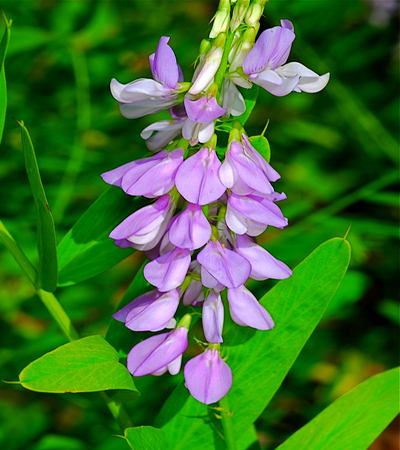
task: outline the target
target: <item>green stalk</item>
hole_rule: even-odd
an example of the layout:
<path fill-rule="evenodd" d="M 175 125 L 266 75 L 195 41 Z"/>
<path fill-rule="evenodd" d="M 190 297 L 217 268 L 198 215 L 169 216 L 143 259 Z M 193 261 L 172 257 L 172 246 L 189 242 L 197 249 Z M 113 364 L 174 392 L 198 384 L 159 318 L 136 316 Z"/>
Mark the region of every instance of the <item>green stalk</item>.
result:
<path fill-rule="evenodd" d="M 237 448 L 234 433 L 234 429 L 232 419 L 232 414 L 229 408 L 228 396 L 226 394 L 219 402 L 222 423 L 227 450 L 237 450 Z"/>
<path fill-rule="evenodd" d="M 223 53 L 220 65 L 217 71 L 214 79 L 219 88 L 218 91 L 217 97 L 217 101 L 219 101 L 221 93 L 221 86 L 227 67 L 229 54 L 234 37 L 235 33 L 228 31 L 227 38 L 225 44 Z"/>

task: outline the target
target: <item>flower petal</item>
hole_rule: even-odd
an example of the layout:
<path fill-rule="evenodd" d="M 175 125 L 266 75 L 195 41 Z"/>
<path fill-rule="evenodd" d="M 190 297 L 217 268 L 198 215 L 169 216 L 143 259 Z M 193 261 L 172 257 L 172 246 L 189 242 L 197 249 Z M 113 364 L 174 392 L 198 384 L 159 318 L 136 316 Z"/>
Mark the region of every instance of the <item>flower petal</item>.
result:
<path fill-rule="evenodd" d="M 277 69 L 276 71 L 279 75 L 287 78 L 294 77 L 299 75 L 300 77 L 297 86 L 301 92 L 314 93 L 321 91 L 327 84 L 329 80 L 330 74 L 328 73 L 321 76 L 309 69 L 303 65 L 297 62 L 291 62 Z"/>
<path fill-rule="evenodd" d="M 228 289 L 228 300 L 232 319 L 237 323 L 242 326 L 244 325 L 261 330 L 266 330 L 274 328 L 274 322 L 272 318 L 265 308 L 261 305 L 251 292 L 243 286 L 238 287 L 240 288 L 232 289 Z"/>
<path fill-rule="evenodd" d="M 217 280 L 226 287 L 238 287 L 246 282 L 251 272 L 251 265 L 247 260 L 235 252 L 224 247 L 217 241 L 211 240 L 197 256 L 197 261 Z"/>
<path fill-rule="evenodd" d="M 206 340 L 210 343 L 219 343 L 223 342 L 222 335 L 223 326 L 224 320 L 224 310 L 222 302 L 220 295 L 211 290 L 208 296 L 205 300 L 203 305 L 202 314 L 202 320 L 204 333 Z"/>
<path fill-rule="evenodd" d="M 179 77 L 179 69 L 175 55 L 172 49 L 168 44 L 170 38 L 164 36 L 160 38 L 154 57 L 152 64 L 151 63 L 152 69 L 153 77 L 158 81 L 172 89 L 175 89 L 177 85 Z"/>
<path fill-rule="evenodd" d="M 185 384 L 192 396 L 199 401 L 205 404 L 209 404 L 217 402 L 228 393 L 232 385 L 232 372 L 228 365 L 220 357 L 219 351 L 208 349 L 202 354 L 197 356 L 186 363 L 184 370 Z"/>
<path fill-rule="evenodd" d="M 189 266 L 191 260 L 189 250 L 185 249 L 175 248 L 175 249 L 162 255 L 153 261 L 149 262 L 144 268 L 143 272 L 144 276 L 148 282 L 157 287 L 160 292 L 167 292 L 178 287 L 178 286 L 182 284 L 188 270 Z"/>
<path fill-rule="evenodd" d="M 209 98 L 205 95 L 197 100 L 191 100 L 187 97 L 185 97 L 184 102 L 185 108 L 187 112 L 188 117 L 193 121 L 201 123 L 207 123 L 216 119 L 222 116 L 226 111 L 226 109 L 222 108 L 217 102 L 216 98 L 213 96 Z"/>

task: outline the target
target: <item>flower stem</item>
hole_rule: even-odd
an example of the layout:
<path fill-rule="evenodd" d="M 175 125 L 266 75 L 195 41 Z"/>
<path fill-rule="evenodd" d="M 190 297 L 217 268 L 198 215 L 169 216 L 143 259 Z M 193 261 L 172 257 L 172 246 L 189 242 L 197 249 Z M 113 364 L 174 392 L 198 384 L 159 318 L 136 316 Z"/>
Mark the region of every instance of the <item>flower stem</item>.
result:
<path fill-rule="evenodd" d="M 221 417 L 224 434 L 226 445 L 226 450 L 237 450 L 237 448 L 234 434 L 234 430 L 232 420 L 232 414 L 229 408 L 228 396 L 226 395 L 219 401 L 219 405 L 221 409 Z"/>
<path fill-rule="evenodd" d="M 219 87 L 217 97 L 217 101 L 219 101 L 221 93 L 221 89 L 223 78 L 227 69 L 228 61 L 229 54 L 234 37 L 235 33 L 228 31 L 227 39 L 226 40 L 222 57 L 220 65 L 216 73 L 214 80 L 215 82 L 218 86 Z"/>

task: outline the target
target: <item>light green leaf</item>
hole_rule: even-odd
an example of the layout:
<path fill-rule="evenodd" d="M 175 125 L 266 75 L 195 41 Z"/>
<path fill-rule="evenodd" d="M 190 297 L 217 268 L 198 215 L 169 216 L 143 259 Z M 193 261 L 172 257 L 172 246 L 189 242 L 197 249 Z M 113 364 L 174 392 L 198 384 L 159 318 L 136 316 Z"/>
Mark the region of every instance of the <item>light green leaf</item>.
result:
<path fill-rule="evenodd" d="M 57 261 L 57 252 L 54 222 L 47 200 L 41 179 L 33 145 L 28 131 L 22 121 L 17 123 L 21 126 L 21 136 L 27 174 L 34 200 L 36 212 L 37 227 L 38 235 L 38 248 L 39 258 L 38 277 L 36 283 L 36 287 L 52 293 L 56 289 L 57 283 L 58 266 Z"/>
<path fill-rule="evenodd" d="M 331 299 L 342 281 L 350 260 L 350 248 L 348 242 L 342 239 L 336 238 L 324 243 L 308 256 L 293 272 L 293 276 L 280 282 L 261 299 L 262 305 L 268 309 L 276 323 L 275 329 L 268 331 L 259 331 L 233 324 L 224 335 L 224 353 L 233 372 L 233 386 L 228 396 L 237 441 L 255 421 L 270 401 L 314 329 L 321 319 Z M 220 423 L 216 421 L 210 409 L 189 396 L 182 383 L 172 394 L 163 407 L 156 421 L 156 425 L 164 429 L 167 441 L 176 450 L 200 447 L 204 450 L 224 449 L 224 444 L 215 431 L 221 429 Z M 206 424 L 211 421 L 211 425 Z"/>
<path fill-rule="evenodd" d="M 139 426 L 141 427 L 126 428 L 124 432 L 125 438 L 129 445 L 132 450 L 166 450 L 166 443 L 163 430 L 159 429 L 149 426 Z"/>
<path fill-rule="evenodd" d="M 5 23 L 6 28 L 0 45 L 0 143 L 1 143 L 4 127 L 7 105 L 7 94 L 5 72 L 4 67 L 4 63 L 10 38 L 11 22 L 12 21 L 8 21 L 3 11 L 2 12 Z"/>
<path fill-rule="evenodd" d="M 114 266 L 132 253 L 133 248 L 123 249 L 115 246 L 114 241 L 108 237 L 109 233 L 130 214 L 143 205 L 143 200 L 136 199 L 124 193 L 120 188 L 110 187 L 98 199 L 84 214 L 62 240 L 58 246 L 59 264 L 59 275 L 58 286 L 64 286 L 73 285 L 95 276 Z"/>
<path fill-rule="evenodd" d="M 278 447 L 279 450 L 327 450 L 341 450 L 345 449 L 358 450 L 367 450 L 379 435 L 399 413 L 398 393 L 399 389 L 399 369 L 397 368 L 372 377 L 335 401 L 317 416 Z"/>
<path fill-rule="evenodd" d="M 249 137 L 249 141 L 253 146 L 264 158 L 268 163 L 270 161 L 271 153 L 270 146 L 268 141 L 264 136 L 260 135 L 259 136 L 255 136 Z"/>
<path fill-rule="evenodd" d="M 21 372 L 19 377 L 21 385 L 27 389 L 40 392 L 61 393 L 93 392 L 118 389 L 138 392 L 134 385 L 132 377 L 124 366 L 118 362 L 119 357 L 115 349 L 100 336 L 89 336 L 64 345 L 34 361 Z"/>

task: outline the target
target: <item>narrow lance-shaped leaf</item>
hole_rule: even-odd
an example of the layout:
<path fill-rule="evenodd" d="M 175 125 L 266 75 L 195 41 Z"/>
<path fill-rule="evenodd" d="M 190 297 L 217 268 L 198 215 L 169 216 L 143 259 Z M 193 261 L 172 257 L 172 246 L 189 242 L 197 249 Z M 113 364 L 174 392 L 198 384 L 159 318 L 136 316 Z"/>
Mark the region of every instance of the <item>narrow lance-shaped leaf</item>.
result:
<path fill-rule="evenodd" d="M 21 385 L 27 389 L 40 392 L 59 393 L 93 392 L 109 390 L 124 390 L 138 392 L 128 371 L 119 361 L 119 357 L 115 349 L 100 336 L 89 336 L 64 345 L 34 361 L 24 368 L 19 377 Z"/>
<path fill-rule="evenodd" d="M 301 450 L 341 450 L 345 449 L 358 450 L 367 450 L 379 435 L 399 413 L 398 395 L 399 391 L 399 367 L 375 376 L 362 383 L 355 388 L 332 403 L 316 417 L 295 433 L 280 446 L 278 450 L 290 450 L 294 449 Z"/>
<path fill-rule="evenodd" d="M 125 249 L 115 246 L 114 241 L 108 237 L 109 233 L 130 214 L 143 205 L 143 199 L 133 198 L 125 194 L 120 188 L 110 187 L 89 208 L 60 242 L 58 247 L 59 265 L 60 269 L 58 282 L 58 286 L 67 286 L 81 282 L 97 275 L 112 267 L 134 252 L 132 248 Z"/>
<path fill-rule="evenodd" d="M 5 73 L 4 64 L 5 59 L 7 51 L 10 35 L 11 25 L 12 21 L 8 21 L 3 11 L 2 13 L 6 27 L 0 46 L 0 143 L 1 143 L 4 127 L 7 105 L 7 94 Z"/>
<path fill-rule="evenodd" d="M 159 429 L 149 426 L 141 426 L 139 427 L 126 428 L 124 432 L 124 437 L 132 450 L 166 450 L 166 443 L 163 430 Z"/>
<path fill-rule="evenodd" d="M 39 258 L 38 277 L 36 283 L 36 287 L 52 293 L 56 289 L 58 272 L 57 255 L 56 238 L 53 218 L 48 203 L 42 183 L 33 145 L 28 131 L 22 122 L 17 122 L 21 127 L 22 147 L 24 152 L 25 164 L 29 182 L 33 196 L 36 210 L 36 215 L 38 238 L 38 248 Z"/>
<path fill-rule="evenodd" d="M 342 281 L 350 260 L 350 248 L 348 242 L 342 239 L 335 238 L 321 245 L 294 269 L 292 277 L 281 281 L 261 299 L 261 304 L 269 310 L 276 324 L 274 330 L 260 331 L 234 324 L 224 335 L 224 346 L 228 362 L 233 372 L 233 385 L 228 397 L 237 441 L 255 421 L 267 405 L 279 387 L 303 347 L 322 317 L 331 299 Z M 164 405 L 156 421 L 156 425 L 164 429 L 168 444 L 175 450 L 181 450 L 192 447 L 205 450 L 224 449 L 224 443 L 215 431 L 219 424 L 215 422 L 209 408 L 190 397 L 186 388 L 181 384 L 172 394 Z"/>

